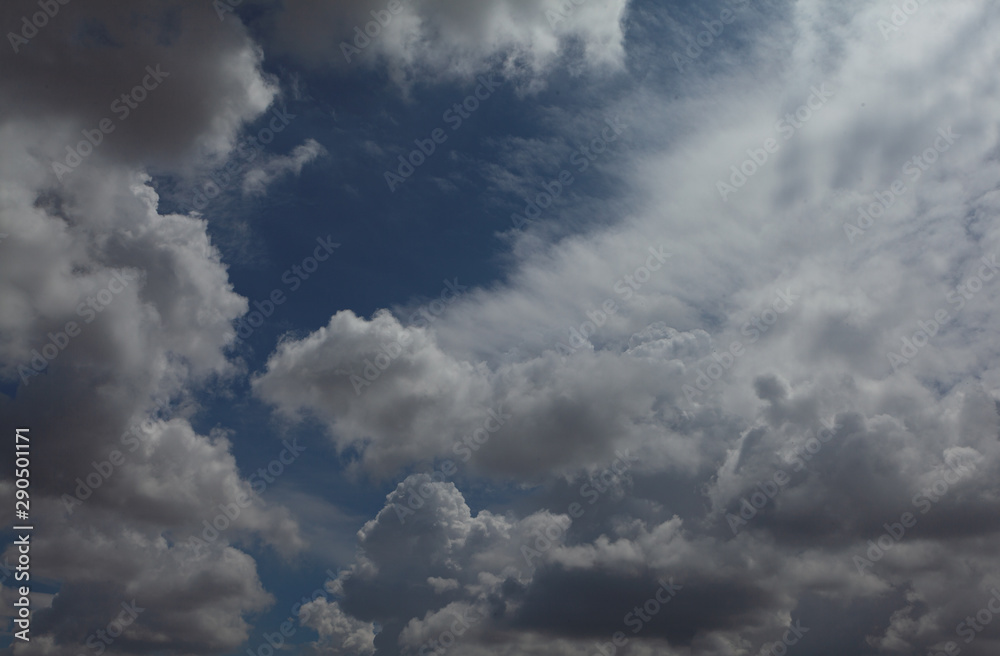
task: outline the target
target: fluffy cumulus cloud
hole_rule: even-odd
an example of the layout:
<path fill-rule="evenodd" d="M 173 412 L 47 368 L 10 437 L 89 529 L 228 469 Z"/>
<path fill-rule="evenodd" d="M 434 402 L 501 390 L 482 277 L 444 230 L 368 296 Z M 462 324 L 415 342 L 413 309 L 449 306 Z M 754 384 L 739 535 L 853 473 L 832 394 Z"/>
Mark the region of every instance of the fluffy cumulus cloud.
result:
<path fill-rule="evenodd" d="M 334 655 L 345 654 L 371 654 L 375 653 L 374 642 L 374 623 L 359 621 L 345 614 L 340 608 L 337 602 L 328 602 L 324 597 L 303 605 L 299 618 L 302 625 L 316 630 L 320 639 L 311 645 L 315 652 Z"/>
<path fill-rule="evenodd" d="M 62 530 L 34 542 L 39 575 L 60 585 L 35 612 L 36 639 L 13 652 L 67 655 L 131 600 L 144 609 L 115 648 L 124 653 L 228 653 L 243 647 L 255 617 L 274 603 L 246 546 L 257 541 L 286 559 L 306 548 L 294 510 L 261 498 L 237 465 L 230 431 L 197 431 L 198 391 L 246 374 L 226 353 L 248 301 L 235 292 L 204 217 L 162 212 L 150 172 L 186 178 L 230 157 L 243 127 L 280 100 L 276 82 L 261 71 L 264 48 L 326 74 L 359 68 L 407 87 L 493 72 L 537 91 L 564 69 L 597 80 L 584 108 L 538 110 L 548 136 L 497 135 L 499 158 L 465 163 L 490 186 L 484 196 L 506 215 L 562 168 L 585 162 L 589 183 L 562 182 L 564 192 L 538 220 L 499 235 L 510 250 L 501 281 L 451 292 L 420 312 L 405 303 L 368 314 L 336 308 L 310 327 L 283 335 L 249 378 L 249 395 L 275 413 L 277 429 L 316 428 L 333 444 L 331 484 L 400 481 L 357 534 L 357 552 L 320 597 L 298 607 L 299 651 L 320 654 L 480 655 L 617 653 L 716 656 L 759 654 L 995 654 L 1000 640 L 995 610 L 1000 568 L 995 547 L 1000 515 L 1000 254 L 998 150 L 1000 15 L 988 0 L 887 4 L 856 0 L 701 4 L 696 8 L 645 2 L 378 0 L 245 6 L 238 13 L 174 2 L 92 16 L 71 2 L 0 82 L 0 336 L 0 374 L 19 385 L 16 400 L 0 397 L 4 430 L 28 421 L 40 435 L 37 520 Z M 168 73 L 101 147 L 66 160 L 114 99 L 158 69 Z M 327 151 L 311 138 L 285 156 L 266 157 L 243 176 L 242 192 L 257 197 Z M 216 539 L 201 531 L 236 497 L 250 502 Z M 98 489 L 88 490 L 88 476 L 115 451 L 123 461 Z M 614 144 L 595 145 L 608 119 L 628 126 Z M 3 24 L 17 23 L 25 9 L 6 5 Z M 626 82 L 609 92 L 607 72 Z"/>
<path fill-rule="evenodd" d="M 701 449 L 682 438 L 709 428 L 696 422 L 677 432 L 665 430 L 666 414 L 680 419 L 676 409 L 670 407 L 682 392 L 680 383 L 663 387 L 659 377 L 684 368 L 676 358 L 655 360 L 635 355 L 623 343 L 617 353 L 583 348 L 572 356 L 572 339 L 557 338 L 551 351 L 491 369 L 485 361 L 464 359 L 442 350 L 431 332 L 420 326 L 405 327 L 387 311 L 379 312 L 369 322 L 347 311 L 336 314 L 327 326 L 301 341 L 286 341 L 269 360 L 266 372 L 254 381 L 256 392 L 291 416 L 314 415 L 326 423 L 341 449 L 357 446 L 370 470 L 386 474 L 405 464 L 441 456 L 494 475 L 544 478 L 550 473 L 594 466 L 614 459 L 616 448 L 651 453 L 676 470 L 696 470 L 710 444 Z"/>
<path fill-rule="evenodd" d="M 358 449 L 361 466 L 382 476 L 406 463 L 457 468 L 432 480 L 408 477 L 359 537 L 358 563 L 338 584 L 338 609 L 364 622 L 379 622 L 378 651 L 409 653 L 462 628 L 449 653 L 578 653 L 622 630 L 637 653 L 747 654 L 787 637 L 805 654 L 833 647 L 857 653 L 922 653 L 955 643 L 965 655 L 994 652 L 997 630 L 976 617 L 1000 579 L 1000 564 L 987 546 L 996 537 L 998 443 L 997 304 L 997 121 L 1000 99 L 990 78 L 1000 51 L 991 35 L 1000 19 L 991 4 L 974 0 L 947 5 L 909 3 L 907 11 L 870 3 L 800 2 L 728 9 L 725 33 L 685 58 L 668 91 L 648 87 L 628 97 L 600 100 L 604 115 L 620 114 L 632 129 L 625 147 L 598 163 L 618 185 L 630 211 L 596 218 L 610 227 L 549 241 L 545 220 L 514 236 L 515 261 L 505 283 L 465 293 L 430 324 L 382 311 L 367 319 L 342 311 L 325 328 L 280 345 L 255 383 L 256 392 L 286 415 L 318 417 L 338 446 Z M 589 510 L 524 569 L 517 549 L 534 541 L 526 528 L 569 497 Z M 459 488 L 480 492 L 482 474 L 537 491 L 502 514 L 470 511 Z M 626 496 L 602 495 L 597 506 L 574 492 L 612 462 L 618 451 L 636 456 Z M 625 615 L 654 595 L 661 577 L 672 577 L 684 588 L 633 636 Z M 582 194 L 554 215 L 598 213 Z M 565 140 L 580 142 L 580 122 L 571 122 Z M 645 4 L 639 13 L 652 21 L 668 19 Z M 703 11 L 709 24 L 726 5 Z M 702 27 L 698 21 L 682 27 L 694 37 Z M 400 579 L 412 593 L 395 595 Z"/>
<path fill-rule="evenodd" d="M 746 538 L 727 542 L 708 536 L 676 515 L 659 519 L 619 519 L 596 539 L 580 539 L 597 521 L 589 493 L 553 510 L 545 509 L 519 517 L 482 511 L 473 515 L 455 485 L 418 473 L 407 478 L 387 497 L 386 506 L 360 533 L 357 564 L 328 587 L 340 600 L 322 607 L 339 619 L 342 610 L 383 627 L 374 641 L 379 653 L 430 653 L 443 649 L 456 653 L 574 653 L 607 643 L 620 631 L 643 653 L 721 653 L 744 650 L 783 632 L 803 590 L 818 585 L 842 603 L 868 584 L 839 554 L 807 553 L 796 556 Z M 607 498 L 601 502 L 620 505 L 625 497 Z M 391 592 L 400 587 L 411 591 L 404 597 Z"/>
<path fill-rule="evenodd" d="M 274 599 L 262 586 L 254 558 L 228 544 L 259 538 L 286 556 L 303 547 L 296 522 L 287 510 L 262 502 L 239 473 L 226 433 L 200 434 L 192 427 L 193 392 L 211 381 L 227 379 L 238 372 L 223 351 L 234 338 L 233 321 L 247 310 L 247 300 L 235 293 L 204 219 L 162 212 L 149 171 L 185 176 L 211 158 L 225 157 L 244 125 L 276 101 L 277 87 L 260 69 L 262 53 L 238 23 L 221 24 L 208 7 L 163 1 L 115 8 L 56 3 L 58 13 L 24 43 L 14 40 L 0 51 L 4 71 L 0 105 L 0 232 L 5 233 L 0 260 L 0 376 L 17 397 L 0 396 L 3 431 L 30 425 L 33 435 L 32 518 L 53 530 L 34 534 L 32 577 L 59 585 L 50 605 L 35 608 L 32 641 L 11 646 L 16 653 L 76 654 L 92 632 L 118 618 L 125 603 L 133 609 L 128 633 L 114 647 L 122 652 L 221 653 L 238 647 L 250 635 L 250 617 L 267 609 Z M 200 545 L 191 541 L 224 506 L 243 496 L 253 500 L 222 537 Z M 0 8 L 0 21 L 7 29 L 39 9 L 36 4 L 17 2 Z M 13 480 L 4 481 L 4 495 L 13 497 Z"/>

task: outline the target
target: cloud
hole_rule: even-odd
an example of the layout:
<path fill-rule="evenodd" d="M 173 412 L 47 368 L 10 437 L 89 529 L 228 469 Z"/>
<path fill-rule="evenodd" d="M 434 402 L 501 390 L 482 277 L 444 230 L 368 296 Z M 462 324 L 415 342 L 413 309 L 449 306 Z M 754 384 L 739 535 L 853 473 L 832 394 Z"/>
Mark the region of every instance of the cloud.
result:
<path fill-rule="evenodd" d="M 126 9 L 61 5 L 58 16 L 16 53 L 6 47 L 0 55 L 7 73 L 2 83 L 6 100 L 0 102 L 0 119 L 7 125 L 26 118 L 49 126 L 49 131 L 28 133 L 35 156 L 29 162 L 51 169 L 50 161 L 64 161 L 67 146 L 75 146 L 83 136 L 80 131 L 98 128 L 102 119 L 110 119 L 113 128 L 83 166 L 100 159 L 143 167 L 183 168 L 206 156 L 218 157 L 228 153 L 242 124 L 263 112 L 277 94 L 275 81 L 261 72 L 262 52 L 237 21 L 220 22 L 210 6 L 194 8 L 181 2 L 170 1 L 153 5 L 139 5 Z M 23 15 L 39 10 L 36 2 L 5 3 L 0 17 L 5 25 L 19 24 Z M 159 71 L 163 77 L 156 88 L 126 102 L 120 98 L 144 82 L 152 83 L 147 66 Z M 74 171 L 66 180 L 80 176 Z"/>
<path fill-rule="evenodd" d="M 455 358 L 441 349 L 428 329 L 402 326 L 389 312 L 378 312 L 369 322 L 347 311 L 335 315 L 328 326 L 301 340 L 286 340 L 269 359 L 266 372 L 254 379 L 255 392 L 291 418 L 313 415 L 325 422 L 339 449 L 358 447 L 368 470 L 384 475 L 408 463 L 444 456 L 458 463 L 469 462 L 487 474 L 528 477 L 566 469 L 595 466 L 613 458 L 616 448 L 641 449 L 655 439 L 660 457 L 674 456 L 676 467 L 696 467 L 699 451 L 657 425 L 661 405 L 681 392 L 679 383 L 672 389 L 650 390 L 658 374 L 683 366 L 678 361 L 654 362 L 584 350 L 567 359 L 551 350 L 492 372 L 484 363 Z"/>
<path fill-rule="evenodd" d="M 307 615 L 309 619 L 302 621 L 303 625 L 316 630 L 320 637 L 319 641 L 312 644 L 314 653 L 335 655 L 346 654 L 371 654 L 375 653 L 374 642 L 374 629 L 372 624 L 359 621 L 344 614 L 336 602 L 328 602 L 324 597 L 303 605 L 299 616 Z"/>
<path fill-rule="evenodd" d="M 682 573 L 688 597 L 642 633 L 643 648 L 688 654 L 752 653 L 800 619 L 818 635 L 837 622 L 853 628 L 835 639 L 858 653 L 880 647 L 918 652 L 955 639 L 955 625 L 983 604 L 1000 571 L 983 546 L 995 537 L 997 442 L 996 306 L 997 201 L 996 122 L 1000 99 L 988 77 L 1000 54 L 989 34 L 998 17 L 984 2 L 921 6 L 900 31 L 879 29 L 892 10 L 859 2 L 833 8 L 821 1 L 755 8 L 684 76 L 652 70 L 642 90 L 607 100 L 556 135 L 562 142 L 595 132 L 605 116 L 619 113 L 632 128 L 620 151 L 601 161 L 624 213 L 589 206 L 588 194 L 566 198 L 563 213 L 595 218 L 589 229 L 551 241 L 544 222 L 516 236 L 506 279 L 463 295 L 429 326 L 407 325 L 386 310 L 365 319 L 343 311 L 313 335 L 284 341 L 255 381 L 255 392 L 286 415 L 318 417 L 338 447 L 358 450 L 363 468 L 383 476 L 450 457 L 466 468 L 420 512 L 433 513 L 441 527 L 413 524 L 405 534 L 420 553 L 380 557 L 375 540 L 394 520 L 387 505 L 361 539 L 357 569 L 343 582 L 342 610 L 358 618 L 386 623 L 376 642 L 380 649 L 416 649 L 442 631 L 446 617 L 472 606 L 489 619 L 470 629 L 459 650 L 470 653 L 582 648 L 573 642 L 584 630 L 610 637 L 624 614 L 607 601 L 646 600 L 651 574 Z M 629 497 L 589 516 L 528 575 L 505 574 L 499 545 L 550 503 L 562 485 L 575 486 L 606 464 L 618 448 L 639 456 Z M 479 490 L 483 473 L 521 490 L 542 485 L 510 515 L 466 512 L 459 496 Z M 918 525 L 867 569 L 853 560 L 907 511 Z M 789 479 L 734 536 L 726 518 L 781 470 Z M 511 414 L 502 430 L 483 433 L 466 466 L 454 446 L 483 426 L 488 408 Z M 898 180 L 905 182 L 888 209 L 856 235 L 847 229 Z M 391 577 L 406 577 L 421 593 L 395 603 L 379 593 Z M 956 457 L 976 463 L 973 473 L 939 491 Z M 661 270 L 641 272 L 652 245 L 675 253 Z M 523 189 L 512 169 L 491 173 L 509 189 Z M 983 634 L 968 653 L 990 653 L 992 634 Z M 439 593 L 431 579 L 455 579 L 462 587 Z M 831 421 L 835 427 L 828 443 L 810 441 Z M 487 535 L 481 550 L 468 549 L 468 535 Z M 411 572 L 404 563 L 442 563 Z M 737 189 L 723 198 L 720 181 Z"/>
<path fill-rule="evenodd" d="M 91 633 L 115 620 L 126 603 L 144 610 L 115 643 L 115 648 L 125 653 L 142 653 L 155 649 L 215 653 L 234 649 L 246 640 L 250 627 L 242 616 L 266 610 L 274 598 L 262 589 L 253 558 L 228 546 L 200 555 L 181 545 L 171 545 L 156 533 L 125 526 L 112 515 L 87 527 L 66 526 L 59 540 L 32 540 L 33 570 L 47 569 L 46 574 L 64 583 L 49 608 L 36 610 L 32 626 L 32 642 L 17 649 L 26 653 L 75 654 Z M 46 568 L 38 568 L 40 563 L 53 563 Z"/>
<path fill-rule="evenodd" d="M 425 474 L 414 474 L 387 496 L 385 508 L 359 534 L 357 563 L 330 587 L 340 597 L 339 608 L 367 622 L 376 621 L 384 627 L 375 640 L 380 653 L 416 653 L 453 645 L 457 653 L 489 653 L 497 648 L 535 653 L 575 653 L 622 631 L 641 645 L 678 650 L 682 653 L 713 653 L 724 644 L 747 646 L 785 627 L 801 588 L 818 583 L 817 573 L 809 570 L 818 553 L 805 558 L 779 552 L 780 548 L 744 539 L 726 544 L 706 536 L 696 537 L 676 515 L 661 522 L 628 521 L 588 542 L 576 539 L 597 517 L 585 500 L 577 497 L 586 510 L 574 521 L 567 513 L 539 511 L 523 517 L 500 516 L 484 510 L 473 516 L 460 493 L 450 482 L 435 482 Z M 826 572 L 821 579 L 846 593 L 861 577 L 836 557 L 825 558 Z M 399 515 L 415 493 L 425 502 L 414 514 Z M 634 612 L 659 595 L 660 602 L 650 616 Z M 443 589 L 434 583 L 442 578 L 456 582 Z M 401 588 L 409 591 L 404 598 L 392 592 Z"/>
<path fill-rule="evenodd" d="M 232 322 L 247 310 L 247 300 L 234 291 L 204 219 L 161 212 L 150 172 L 184 177 L 214 158 L 226 157 L 243 125 L 263 112 L 278 95 L 274 81 L 261 71 L 262 53 L 236 21 L 222 25 L 209 8 L 168 2 L 111 9 L 59 4 L 59 15 L 16 53 L 9 48 L 0 53 L 4 70 L 0 106 L 0 197 L 0 231 L 5 233 L 0 260 L 0 376 L 16 389 L 16 398 L 0 397 L 3 430 L 32 427 L 32 519 L 45 527 L 32 541 L 32 575 L 59 585 L 49 608 L 36 608 L 30 645 L 15 644 L 17 653 L 74 654 L 94 628 L 106 626 L 132 598 L 147 609 L 115 643 L 115 651 L 132 654 L 158 650 L 217 654 L 235 649 L 249 636 L 251 618 L 274 602 L 261 583 L 254 558 L 228 545 L 258 538 L 287 557 L 304 546 L 290 512 L 256 498 L 225 536 L 199 555 L 187 541 L 240 492 L 256 497 L 240 474 L 225 433 L 201 434 L 192 427 L 197 392 L 209 383 L 231 379 L 239 371 L 223 352 L 235 337 Z M 37 3 L 5 3 L 0 14 L 5 26 L 38 9 Z M 135 106 L 126 113 L 113 108 L 124 92 Z M 5 480 L 4 493 L 13 496 L 12 481 Z"/>
<path fill-rule="evenodd" d="M 267 186 L 279 178 L 289 173 L 299 175 L 304 165 L 313 161 L 321 155 L 326 154 L 326 150 L 314 139 L 309 139 L 302 144 L 296 147 L 289 156 L 272 156 L 258 166 L 247 172 L 244 178 L 242 188 L 245 195 L 259 196 L 265 193 Z"/>
<path fill-rule="evenodd" d="M 273 44 L 278 50 L 292 53 L 309 64 L 342 67 L 357 65 L 385 65 L 393 79 L 407 87 L 422 77 L 470 79 L 498 64 L 506 76 L 529 86 L 544 84 L 542 74 L 565 56 L 573 45 L 583 51 L 576 57 L 589 68 L 619 69 L 624 61 L 624 28 L 627 0 L 608 2 L 561 2 L 557 0 L 493 0 L 471 4 L 450 0 L 408 0 L 390 3 L 372 0 L 321 5 L 302 1 L 289 2 L 273 21 Z"/>
<path fill-rule="evenodd" d="M 627 632 L 634 652 L 690 655 L 754 653 L 800 624 L 810 628 L 799 652 L 919 652 L 942 647 L 1000 584 L 996 554 L 999 442 L 997 178 L 997 12 L 984 0 L 920 6 L 899 31 L 884 27 L 890 10 L 871 3 L 802 0 L 751 7 L 683 72 L 648 62 L 650 41 L 636 43 L 636 84 L 591 97 L 593 108 L 544 114 L 548 136 L 503 139 L 503 157 L 487 169 L 497 207 L 523 206 L 531 172 L 560 167 L 568 144 L 590 140 L 618 115 L 630 128 L 551 217 L 505 237 L 512 248 L 503 279 L 456 297 L 432 323 L 413 321 L 402 306 L 365 316 L 343 309 L 313 333 L 286 335 L 252 379 L 253 392 L 289 424 L 316 419 L 354 474 L 404 478 L 359 533 L 355 561 L 299 619 L 319 636 L 306 650 L 328 653 L 417 653 L 435 641 L 467 654 L 572 654 Z M 0 376 L 18 386 L 16 399 L 0 397 L 3 431 L 28 422 L 37 435 L 37 521 L 60 530 L 35 541 L 37 575 L 60 585 L 47 607 L 36 609 L 37 641 L 15 651 L 67 654 L 130 599 L 147 609 L 114 647 L 123 653 L 224 653 L 238 649 L 271 602 L 252 557 L 237 547 L 257 539 L 286 558 L 308 548 L 291 508 L 253 494 L 233 455 L 234 435 L 196 430 L 200 392 L 244 373 L 226 354 L 248 301 L 235 291 L 206 219 L 162 212 L 151 174 L 188 178 L 230 157 L 241 130 L 279 99 L 277 82 L 262 71 L 263 51 L 238 18 L 170 2 L 128 10 L 90 10 L 71 2 L 21 53 L 3 52 L 0 117 Z M 586 2 L 553 21 L 554 2 L 412 0 L 355 57 L 400 84 L 465 80 L 496 67 L 527 91 L 539 89 L 559 64 L 594 77 L 626 69 L 625 35 L 669 24 L 664 62 L 723 7 L 717 3 L 694 10 Z M 385 6 L 359 2 L 321 5 L 293 2 L 254 23 L 265 43 L 318 68 L 341 66 L 342 45 Z M 248 173 L 243 190 L 252 195 L 322 154 L 312 140 Z M 188 538 L 241 493 L 254 500 L 220 539 L 197 551 Z M 166 72 L 130 113 L 93 137 L 115 101 L 154 72 Z M 118 451 L 123 458 L 79 506 L 65 499 Z M 681 587 L 670 602 L 629 630 L 649 599 L 672 578 Z M 962 653 L 995 653 L 995 633 L 989 629 Z M 408 472 L 447 460 L 457 469 L 449 478 Z M 3 24 L 17 24 L 31 2 L 0 9 Z M 627 476 L 605 477 L 616 457 L 632 460 Z M 553 225 L 575 215 L 575 231 Z"/>

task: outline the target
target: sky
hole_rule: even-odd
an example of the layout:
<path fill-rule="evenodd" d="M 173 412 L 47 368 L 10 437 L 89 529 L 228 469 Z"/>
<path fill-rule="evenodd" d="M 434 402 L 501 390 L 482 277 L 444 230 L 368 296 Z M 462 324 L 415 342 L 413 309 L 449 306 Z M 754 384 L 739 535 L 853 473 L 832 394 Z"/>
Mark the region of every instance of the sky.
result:
<path fill-rule="evenodd" d="M 1000 647 L 1000 197 L 1000 7 L 990 0 L 155 0 L 5 0 L 0 12 L 0 449 L 1 653 L 16 656 L 398 656 L 672 656 L 995 655 Z"/>

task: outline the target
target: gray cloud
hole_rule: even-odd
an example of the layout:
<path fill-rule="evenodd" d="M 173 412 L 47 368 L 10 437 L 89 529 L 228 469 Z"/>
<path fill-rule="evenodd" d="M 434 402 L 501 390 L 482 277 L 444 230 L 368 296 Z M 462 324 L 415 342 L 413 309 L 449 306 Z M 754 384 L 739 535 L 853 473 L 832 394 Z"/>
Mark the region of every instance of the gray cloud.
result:
<path fill-rule="evenodd" d="M 668 606 L 629 637 L 632 654 L 726 655 L 756 653 L 798 622 L 811 628 L 796 653 L 919 653 L 959 639 L 956 627 L 983 607 L 1000 578 L 996 556 L 998 447 L 997 287 L 989 263 L 1000 251 L 997 226 L 997 13 L 986 1 L 921 6 L 900 32 L 879 29 L 890 10 L 872 3 L 807 1 L 763 5 L 688 74 L 609 96 L 574 121 L 552 121 L 555 145 L 593 134 L 607 116 L 623 115 L 632 133 L 602 161 L 618 210 L 568 194 L 561 212 L 578 212 L 602 227 L 568 235 L 539 224 L 508 238 L 513 253 L 505 280 L 457 297 L 431 326 L 406 325 L 387 309 L 366 318 L 344 309 L 311 335 L 283 338 L 251 384 L 286 423 L 316 418 L 336 447 L 361 454 L 351 473 L 386 479 L 451 458 L 459 472 L 444 483 L 419 473 L 405 477 L 359 534 L 356 559 L 301 622 L 318 635 L 304 650 L 325 653 L 413 653 L 452 630 L 456 615 L 475 618 L 456 640 L 454 654 L 572 654 L 608 641 L 665 576 L 684 586 Z M 129 10 L 91 10 L 72 2 L 19 53 L 5 50 L 0 112 L 0 374 L 14 382 L 50 340 L 57 350 L 44 373 L 24 380 L 16 400 L 0 397 L 3 430 L 28 420 L 40 436 L 37 515 L 60 535 L 35 542 L 40 574 L 61 587 L 36 613 L 37 642 L 16 652 L 66 655 L 131 598 L 148 608 L 116 646 L 122 653 L 221 653 L 238 649 L 271 601 L 240 541 L 258 538 L 285 557 L 307 548 L 291 509 L 259 498 L 221 539 L 197 556 L 186 540 L 215 509 L 246 489 L 224 432 L 201 435 L 191 427 L 199 388 L 243 373 L 224 354 L 248 301 L 235 293 L 204 219 L 161 213 L 147 170 L 190 178 L 228 158 L 242 128 L 278 99 L 277 84 L 261 72 L 262 52 L 235 14 L 220 22 L 211 7 L 166 2 Z M 463 79 L 496 65 L 530 92 L 577 42 L 588 70 L 621 69 L 627 3 L 585 3 L 555 26 L 544 15 L 555 3 L 413 1 L 358 58 L 406 87 L 418 80 Z M 381 5 L 292 4 L 263 19 L 264 44 L 318 67 L 342 66 L 340 44 Z M 110 104 L 158 65 L 170 74 L 77 166 L 59 180 L 53 166 L 111 111 Z M 62 498 L 144 418 L 152 429 L 107 481 L 70 514 Z M 527 190 L 524 159 L 545 140 L 508 141 L 509 155 L 488 169 L 500 192 Z M 319 155 L 316 141 L 250 172 L 244 189 L 253 194 Z M 886 213 L 853 238 L 844 228 L 901 177 L 910 183 Z M 583 493 L 622 450 L 638 462 L 592 504 Z M 778 125 L 824 83 L 836 93 L 786 139 Z M 770 137 L 781 145 L 724 201 L 717 190 Z M 950 128 L 960 137 L 916 178 L 904 166 Z M 734 532 L 730 521 L 781 472 L 788 477 Z M 961 649 L 972 656 L 996 651 L 996 624 Z M 495 485 L 506 485 L 515 501 L 472 509 Z M 644 279 L 638 273 L 660 244 L 674 255 Z M 32 3 L 8 3 L 0 12 L 3 25 L 16 24 Z M 70 320 L 83 325 L 64 350 L 56 343 Z M 646 4 L 636 16 L 683 28 Z M 417 493 L 423 503 L 401 521 L 398 508 Z M 99 299 L 91 322 L 79 308 L 88 296 Z M 948 481 L 955 462 L 971 465 L 958 481 Z M 810 442 L 831 421 L 827 442 Z M 573 501 L 587 512 L 569 522 Z M 767 314 L 785 294 L 787 310 Z"/>
<path fill-rule="evenodd" d="M 621 616 L 608 600 L 645 599 L 648 572 L 672 573 L 689 582 L 676 605 L 685 622 L 652 624 L 634 649 L 683 654 L 753 653 L 779 637 L 793 617 L 814 623 L 813 636 L 827 636 L 838 622 L 851 628 L 836 643 L 853 653 L 918 652 L 956 640 L 957 623 L 982 605 L 1000 572 L 982 546 L 995 538 L 998 377 L 993 370 L 997 292 L 988 263 L 999 247 L 995 226 L 997 96 L 984 75 L 997 56 L 988 36 L 998 17 L 984 2 L 952 7 L 925 5 L 886 39 L 878 26 L 893 10 L 858 1 L 835 11 L 821 1 L 760 8 L 753 33 L 734 27 L 733 43 L 752 38 L 750 52 L 738 55 L 722 41 L 713 57 L 732 58 L 733 72 L 686 76 L 678 94 L 646 88 L 628 98 L 602 101 L 602 113 L 620 112 L 636 132 L 607 164 L 631 213 L 598 217 L 606 227 L 548 243 L 544 224 L 515 235 L 511 271 L 504 283 L 464 294 L 431 328 L 407 327 L 385 312 L 366 320 L 341 312 L 322 331 L 281 345 L 255 383 L 256 392 L 287 416 L 317 416 L 337 444 L 361 449 L 363 468 L 377 473 L 448 457 L 454 441 L 475 430 L 486 409 L 501 404 L 512 419 L 473 454 L 456 489 L 478 490 L 475 473 L 542 489 L 503 520 L 513 527 L 543 511 L 561 481 L 580 481 L 623 447 L 640 456 L 630 501 L 590 515 L 532 571 L 504 587 L 493 549 L 459 558 L 445 533 L 414 527 L 420 554 L 399 553 L 384 578 L 406 577 L 420 593 L 393 604 L 365 535 L 356 571 L 343 582 L 341 609 L 366 621 L 386 621 L 378 649 L 417 648 L 465 604 L 490 618 L 469 630 L 454 653 L 571 652 L 581 635 L 608 634 Z M 614 290 L 615 281 L 635 271 L 649 245 L 662 243 L 676 255 L 626 300 Z M 843 226 L 901 177 L 908 188 L 862 236 L 851 241 Z M 725 518 L 780 470 L 789 480 L 734 536 Z M 408 346 L 357 396 L 349 383 L 382 344 L 409 334 Z M 715 187 L 771 136 L 780 147 L 724 202 Z M 916 524 L 867 569 L 853 561 L 906 512 L 915 514 Z M 785 138 L 779 122 L 825 84 L 832 98 Z M 903 168 L 950 129 L 959 137 L 917 176 Z M 524 189 L 515 156 L 510 171 L 493 169 L 490 177 L 512 190 Z M 962 480 L 937 493 L 955 460 L 976 464 Z M 434 562 L 448 554 L 450 570 L 407 572 L 401 562 Z M 811 437 L 832 420 L 834 436 L 806 462 Z M 989 628 L 962 653 L 989 654 L 995 630 Z M 573 348 L 561 349 L 588 319 L 601 324 Z M 492 589 L 464 582 L 470 572 L 491 572 Z M 610 297 L 620 309 L 600 323 L 592 315 Z M 788 311 L 767 315 L 781 293 L 796 297 Z M 461 587 L 438 593 L 427 577 L 458 580 Z M 566 142 L 588 132 L 575 123 L 557 136 Z M 683 391 L 703 375 L 709 384 L 691 399 Z M 561 212 L 592 212 L 582 196 Z M 495 518 L 486 510 L 461 516 L 463 523 Z M 816 637 L 798 653 L 828 653 Z M 906 351 L 903 367 L 888 357 Z M 384 509 L 375 526 L 390 525 Z M 678 501 L 682 485 L 692 500 Z"/>
<path fill-rule="evenodd" d="M 147 608 L 114 643 L 116 652 L 222 653 L 236 648 L 249 636 L 251 617 L 273 603 L 258 577 L 255 559 L 228 545 L 256 535 L 287 557 L 304 546 L 288 510 L 261 502 L 246 509 L 227 536 L 199 555 L 186 542 L 217 509 L 250 486 L 241 478 L 225 434 L 200 435 L 190 425 L 196 391 L 208 382 L 229 379 L 238 371 L 222 352 L 234 337 L 232 321 L 246 311 L 247 300 L 233 292 L 221 255 L 211 242 L 204 219 L 160 213 L 148 170 L 184 176 L 227 154 L 244 123 L 262 113 L 276 98 L 276 85 L 260 70 L 261 52 L 238 23 L 221 24 L 209 7 L 162 1 L 113 8 L 60 3 L 58 16 L 17 52 L 1 48 L 0 136 L 5 144 L 0 159 L 0 224 L 6 236 L 0 261 L 0 376 L 19 386 L 16 399 L 0 397 L 3 430 L 29 424 L 33 433 L 32 518 L 49 529 L 34 535 L 32 576 L 60 585 L 49 606 L 36 609 L 31 644 L 11 647 L 16 653 L 75 654 L 89 634 L 113 620 L 123 601 Z M 14 1 L 0 8 L 0 23 L 12 27 L 38 4 Z M 52 165 L 67 162 L 68 148 L 81 158 L 67 174 Z M 134 105 L 124 117 L 113 105 L 125 92 Z M 95 481 L 87 492 L 77 479 Z M 4 493 L 12 496 L 12 481 L 5 480 Z M 114 128 L 100 132 L 103 118 Z"/>

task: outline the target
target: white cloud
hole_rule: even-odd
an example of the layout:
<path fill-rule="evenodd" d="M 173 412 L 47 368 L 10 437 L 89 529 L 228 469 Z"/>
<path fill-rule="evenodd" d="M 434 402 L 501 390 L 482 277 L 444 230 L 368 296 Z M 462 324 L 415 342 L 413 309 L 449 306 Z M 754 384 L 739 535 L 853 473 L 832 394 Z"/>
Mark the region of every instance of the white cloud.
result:
<path fill-rule="evenodd" d="M 304 165 L 313 161 L 321 155 L 326 154 L 326 150 L 314 139 L 307 139 L 304 143 L 296 147 L 289 156 L 271 156 L 259 166 L 248 171 L 243 180 L 243 194 L 258 196 L 264 194 L 268 186 L 277 179 L 289 173 L 296 175 L 300 173 Z"/>

